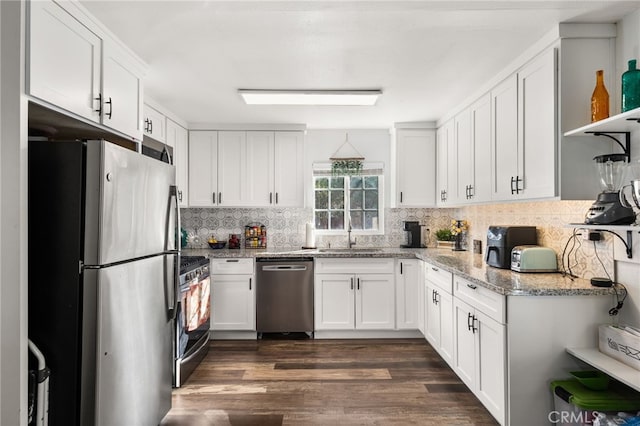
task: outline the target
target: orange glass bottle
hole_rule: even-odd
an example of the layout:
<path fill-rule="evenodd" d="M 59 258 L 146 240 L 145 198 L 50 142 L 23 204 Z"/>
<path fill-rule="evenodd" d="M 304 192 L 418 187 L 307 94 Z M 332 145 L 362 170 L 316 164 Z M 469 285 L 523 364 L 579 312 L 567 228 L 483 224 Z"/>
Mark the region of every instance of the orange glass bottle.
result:
<path fill-rule="evenodd" d="M 603 69 L 596 71 L 596 85 L 591 98 L 591 122 L 595 122 L 609 117 L 609 95 L 604 83 Z"/>

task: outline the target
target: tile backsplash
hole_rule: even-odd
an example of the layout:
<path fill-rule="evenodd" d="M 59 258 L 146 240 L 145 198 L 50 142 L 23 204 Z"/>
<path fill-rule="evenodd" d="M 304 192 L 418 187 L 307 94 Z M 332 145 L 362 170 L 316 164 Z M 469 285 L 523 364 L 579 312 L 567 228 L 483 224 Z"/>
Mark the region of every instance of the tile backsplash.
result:
<path fill-rule="evenodd" d="M 470 224 L 466 238 L 470 249 L 473 238 L 482 241 L 483 253 L 486 245 L 486 232 L 489 225 L 532 225 L 538 228 L 538 244 L 555 249 L 561 265 L 560 257 L 566 244 L 574 230 L 565 226 L 569 223 L 581 223 L 592 201 L 541 201 L 533 202 L 512 203 L 468 206 L 454 209 L 385 208 L 385 235 L 357 235 L 357 245 L 364 247 L 396 247 L 407 242 L 403 227 L 403 221 L 418 221 L 425 227 L 424 239 L 431 248 L 435 245 L 435 230 L 449 227 L 452 219 L 466 219 Z M 211 235 L 226 242 L 230 233 L 243 233 L 245 225 L 255 223 L 264 224 L 268 231 L 268 247 L 275 249 L 299 249 L 305 244 L 305 224 L 313 220 L 312 210 L 303 208 L 182 208 L 182 225 L 190 236 L 188 248 L 207 248 L 207 239 Z M 609 274 L 613 275 L 612 236 L 604 235 L 604 241 L 596 243 L 597 257 L 594 251 L 594 244 L 577 237 L 575 246 L 571 243 L 567 251 L 573 246 L 570 259 L 572 272 L 580 277 L 606 276 L 598 256 Z M 318 247 L 343 247 L 347 246 L 346 235 L 317 235 L 316 240 Z"/>

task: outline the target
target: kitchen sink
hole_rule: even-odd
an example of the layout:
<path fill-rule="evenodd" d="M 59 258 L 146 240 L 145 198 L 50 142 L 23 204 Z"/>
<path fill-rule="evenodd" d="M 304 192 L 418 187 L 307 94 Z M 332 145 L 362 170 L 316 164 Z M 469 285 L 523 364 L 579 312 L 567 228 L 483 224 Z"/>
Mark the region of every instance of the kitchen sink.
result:
<path fill-rule="evenodd" d="M 357 248 L 322 248 L 318 250 L 321 253 L 374 253 L 383 251 L 383 248 Z"/>

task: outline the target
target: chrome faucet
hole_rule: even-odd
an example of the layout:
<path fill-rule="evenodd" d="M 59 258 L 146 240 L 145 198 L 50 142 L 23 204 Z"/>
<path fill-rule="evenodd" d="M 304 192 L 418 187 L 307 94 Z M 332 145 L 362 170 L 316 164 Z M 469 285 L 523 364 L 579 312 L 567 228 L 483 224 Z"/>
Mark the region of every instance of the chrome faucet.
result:
<path fill-rule="evenodd" d="M 355 236 L 352 242 L 351 235 L 352 230 L 351 221 L 349 221 L 348 226 L 348 248 L 351 249 L 355 244 L 356 246 L 356 239 Z"/>

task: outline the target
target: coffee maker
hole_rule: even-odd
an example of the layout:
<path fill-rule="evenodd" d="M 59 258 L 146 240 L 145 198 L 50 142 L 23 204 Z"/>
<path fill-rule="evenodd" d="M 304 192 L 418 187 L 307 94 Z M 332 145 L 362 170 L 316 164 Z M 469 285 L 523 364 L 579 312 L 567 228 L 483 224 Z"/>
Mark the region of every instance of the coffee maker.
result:
<path fill-rule="evenodd" d="M 401 245 L 401 248 L 422 248 L 421 235 L 421 226 L 418 221 L 404 221 L 403 229 L 407 234 L 407 244 Z"/>
<path fill-rule="evenodd" d="M 499 268 L 508 269 L 511 267 L 511 252 L 513 247 L 521 245 L 537 245 L 536 226 L 490 226 L 487 233 L 487 238 L 486 261 L 487 265 Z"/>

